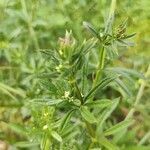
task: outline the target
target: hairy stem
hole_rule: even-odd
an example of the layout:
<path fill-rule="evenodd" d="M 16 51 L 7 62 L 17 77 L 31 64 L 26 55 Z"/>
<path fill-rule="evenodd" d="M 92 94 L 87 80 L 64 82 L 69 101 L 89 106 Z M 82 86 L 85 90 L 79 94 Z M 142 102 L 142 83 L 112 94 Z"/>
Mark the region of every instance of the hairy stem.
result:
<path fill-rule="evenodd" d="M 97 69 L 96 76 L 93 83 L 93 87 L 95 87 L 100 77 L 102 69 L 104 68 L 105 54 L 105 50 L 103 46 L 101 52 L 100 50 L 99 60 L 99 64 Z"/>
<path fill-rule="evenodd" d="M 132 117 L 136 109 L 135 108 L 139 103 L 141 98 L 142 98 L 144 91 L 144 89 L 146 85 L 146 81 L 142 80 L 141 85 L 138 91 L 135 102 L 134 103 L 134 107 L 131 109 L 126 117 L 126 119 L 128 119 Z M 146 73 L 145 74 L 146 79 L 149 75 L 150 73 L 150 65 L 149 65 Z"/>

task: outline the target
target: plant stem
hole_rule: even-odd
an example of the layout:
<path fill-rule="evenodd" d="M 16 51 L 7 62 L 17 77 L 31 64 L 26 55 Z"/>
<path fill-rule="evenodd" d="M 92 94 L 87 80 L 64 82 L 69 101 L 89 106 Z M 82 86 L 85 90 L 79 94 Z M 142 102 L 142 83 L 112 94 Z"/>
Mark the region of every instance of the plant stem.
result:
<path fill-rule="evenodd" d="M 143 138 L 142 138 L 138 144 L 139 145 L 143 145 L 150 137 L 150 130 L 149 132 L 145 134 Z"/>
<path fill-rule="evenodd" d="M 139 103 L 142 96 L 143 96 L 145 85 L 146 87 L 146 82 L 143 80 L 142 79 L 141 85 L 138 91 L 134 105 L 135 106 L 131 109 L 126 117 L 126 119 L 128 119 L 132 117 L 136 109 L 135 108 Z M 145 74 L 146 79 L 149 75 L 150 73 L 150 65 L 149 65 L 146 73 Z"/>
<path fill-rule="evenodd" d="M 127 120 L 133 117 L 133 115 L 136 109 L 135 108 L 139 103 L 141 98 L 142 98 L 144 91 L 145 85 L 146 87 L 146 83 L 147 82 L 143 81 L 142 80 L 141 85 L 138 91 L 135 102 L 133 108 L 132 107 L 125 119 L 126 120 Z M 127 130 L 128 129 L 124 130 L 123 129 L 122 134 L 118 135 L 117 139 L 114 141 L 116 142 L 122 138 L 123 137 L 124 137 L 127 131 Z M 147 70 L 145 74 L 146 79 L 149 75 L 150 73 L 150 65 L 149 65 Z"/>
<path fill-rule="evenodd" d="M 102 71 L 103 67 L 104 69 L 104 64 L 106 53 L 105 55 L 105 50 L 104 46 L 103 46 L 99 54 L 99 62 L 96 74 L 95 78 L 93 82 L 92 89 L 97 85 L 98 81 L 100 78 Z M 93 100 L 93 96 L 88 100 L 91 101 Z"/>
<path fill-rule="evenodd" d="M 102 72 L 103 67 L 104 69 L 104 64 L 106 55 L 104 41 L 102 41 L 102 48 L 99 54 L 99 64 L 97 69 L 96 76 L 93 82 L 92 88 L 94 88 L 96 85 L 99 79 Z M 110 8 L 109 16 L 108 17 L 105 28 L 105 34 L 107 35 L 110 31 L 110 30 L 112 27 L 114 16 L 114 14 L 116 6 L 116 0 L 112 0 Z M 90 100 L 91 102 L 93 98 L 91 98 Z"/>
<path fill-rule="evenodd" d="M 96 76 L 94 80 L 92 88 L 93 86 L 93 89 L 96 85 L 100 77 L 102 69 L 104 68 L 105 54 L 105 50 L 103 45 L 101 52 L 100 50 L 99 59 L 99 64 L 97 69 Z"/>

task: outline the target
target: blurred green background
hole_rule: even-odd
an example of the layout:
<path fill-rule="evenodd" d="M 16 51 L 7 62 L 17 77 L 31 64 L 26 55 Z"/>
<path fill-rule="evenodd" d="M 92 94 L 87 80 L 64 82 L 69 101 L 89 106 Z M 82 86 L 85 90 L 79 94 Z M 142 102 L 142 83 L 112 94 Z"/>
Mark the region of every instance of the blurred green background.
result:
<path fill-rule="evenodd" d="M 0 0 L 0 141 L 6 141 L 10 144 L 26 139 L 21 129 L 23 127 L 9 126 L 13 122 L 24 125 L 28 124 L 25 120 L 29 113 L 24 103 L 28 98 L 33 98 L 40 94 L 44 94 L 37 88 L 39 79 L 35 77 L 38 73 L 44 72 L 47 68 L 46 61 L 39 53 L 39 49 L 54 49 L 57 47 L 59 38 L 64 36 L 66 31 L 72 30 L 74 37 L 79 41 L 83 41 L 85 37 L 89 36 L 83 28 L 82 23 L 83 21 L 87 21 L 91 23 L 99 29 L 104 27 L 104 22 L 106 19 L 111 1 L 109 0 Z M 134 69 L 144 74 L 148 67 L 150 60 L 150 52 L 149 48 L 150 44 L 150 0 L 117 0 L 117 7 L 115 17 L 115 25 L 128 18 L 128 33 L 137 33 L 134 39 L 135 46 L 127 49 L 126 51 L 121 54 L 121 61 L 115 63 L 119 65 L 132 69 Z M 138 124 L 132 136 L 135 142 L 142 138 L 149 130 L 150 120 L 150 105 L 149 100 L 150 96 L 149 81 L 148 81 L 140 103 L 137 109 L 138 111 L 137 116 Z M 136 94 L 139 88 L 140 79 L 139 81 L 135 82 L 134 89 L 134 93 Z"/>

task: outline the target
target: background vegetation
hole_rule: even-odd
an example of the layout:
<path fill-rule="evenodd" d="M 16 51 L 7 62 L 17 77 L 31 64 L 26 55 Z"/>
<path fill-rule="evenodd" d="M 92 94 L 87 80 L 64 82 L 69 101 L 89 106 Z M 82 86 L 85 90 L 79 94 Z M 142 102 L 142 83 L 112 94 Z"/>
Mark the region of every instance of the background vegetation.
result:
<path fill-rule="evenodd" d="M 127 33 L 136 33 L 133 39 L 135 45 L 130 47 L 122 47 L 118 49 L 119 55 L 118 59 L 111 60 L 111 56 L 107 59 L 112 61 L 108 62 L 108 67 L 115 66 L 119 68 L 124 67 L 128 70 L 116 70 L 123 71 L 124 75 L 127 76 L 128 80 L 123 80 L 123 89 L 117 88 L 112 84 L 104 88 L 100 98 L 107 98 L 112 99 L 121 97 L 121 102 L 117 105 L 115 110 L 105 122 L 102 128 L 107 129 L 123 120 L 131 113 L 134 122 L 124 134 L 125 129 L 118 131 L 113 137 L 109 136 L 107 141 L 100 139 L 101 143 L 91 142 L 88 136 L 86 136 L 85 123 L 79 116 L 78 112 L 72 119 L 73 125 L 68 126 L 68 132 L 60 134 L 57 128 L 60 123 L 62 116 L 70 110 L 70 106 L 65 107 L 58 106 L 58 108 L 47 105 L 31 103 L 31 100 L 43 97 L 55 95 L 53 85 L 47 81 L 47 73 L 51 72 L 54 64 L 48 56 L 41 53 L 44 50 L 55 53 L 54 51 L 62 49 L 64 37 L 71 37 L 71 43 L 75 38 L 80 46 L 86 38 L 91 40 L 91 35 L 83 26 L 83 21 L 90 22 L 99 32 L 105 28 L 105 23 L 108 17 L 111 1 L 109 0 L 30 0 L 0 0 L 0 90 L 0 148 L 6 146 L 12 149 L 49 149 L 48 146 L 51 145 L 51 149 L 60 149 L 64 150 L 77 149 L 116 149 L 114 145 L 123 150 L 146 150 L 150 149 L 150 105 L 149 101 L 150 93 L 150 82 L 149 78 L 150 74 L 150 68 L 149 64 L 150 56 L 149 46 L 150 42 L 149 36 L 150 32 L 149 23 L 150 25 L 150 14 L 149 12 L 150 0 L 137 0 L 133 1 L 127 0 L 121 1 L 117 0 L 117 6 L 115 12 L 114 28 L 126 20 L 127 20 Z M 55 77 L 50 77 L 55 85 L 62 87 L 65 93 L 68 88 L 64 81 L 59 79 L 56 83 Z M 97 53 L 92 55 L 94 59 L 90 58 L 89 59 L 93 66 L 91 70 L 98 64 Z M 45 137 L 45 132 L 51 132 L 52 138 L 49 143 L 49 138 Z M 89 118 L 82 114 L 89 122 Z M 89 79 L 87 85 L 91 84 Z M 43 147 L 45 141 L 47 146 Z M 57 68 L 57 72 L 61 67 Z M 87 86 L 87 91 L 90 87 Z M 68 93 L 65 95 L 67 98 Z M 48 127 L 51 131 L 47 130 Z M 89 143 L 93 143 L 91 146 Z"/>

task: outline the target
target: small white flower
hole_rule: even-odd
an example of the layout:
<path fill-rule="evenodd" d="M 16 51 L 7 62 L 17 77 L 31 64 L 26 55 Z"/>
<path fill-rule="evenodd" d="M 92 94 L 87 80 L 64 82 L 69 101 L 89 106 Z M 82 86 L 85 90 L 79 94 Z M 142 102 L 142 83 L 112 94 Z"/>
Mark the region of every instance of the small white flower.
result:
<path fill-rule="evenodd" d="M 55 70 L 60 71 L 63 66 L 61 64 L 55 68 L 57 69 Z"/>
<path fill-rule="evenodd" d="M 69 99 L 69 102 L 73 102 L 73 99 Z"/>
<path fill-rule="evenodd" d="M 81 92 L 81 96 L 84 97 L 84 96 Z"/>
<path fill-rule="evenodd" d="M 70 93 L 69 91 L 65 91 L 64 97 L 67 98 L 69 97 Z"/>
<path fill-rule="evenodd" d="M 69 97 L 69 102 L 73 102 L 74 101 L 73 97 Z"/>
<path fill-rule="evenodd" d="M 100 33 L 100 37 L 103 37 L 105 35 L 102 33 Z"/>
<path fill-rule="evenodd" d="M 60 55 L 64 55 L 63 54 L 62 50 L 59 50 Z"/>
<path fill-rule="evenodd" d="M 44 125 L 43 127 L 43 131 L 44 130 L 48 129 L 48 125 Z"/>
<path fill-rule="evenodd" d="M 44 116 L 47 117 L 48 115 L 48 113 L 44 113 Z"/>

